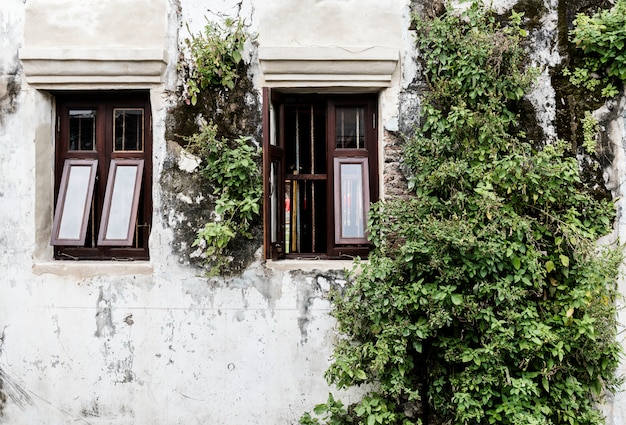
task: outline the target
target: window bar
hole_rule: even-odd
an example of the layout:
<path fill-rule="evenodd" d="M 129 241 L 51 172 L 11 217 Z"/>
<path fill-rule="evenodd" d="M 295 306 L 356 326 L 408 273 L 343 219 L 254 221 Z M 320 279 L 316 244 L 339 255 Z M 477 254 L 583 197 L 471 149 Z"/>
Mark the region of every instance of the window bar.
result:
<path fill-rule="evenodd" d="M 344 108 L 341 108 L 341 148 L 344 148 L 345 146 L 345 127 L 344 112 L 345 114 Z"/>
<path fill-rule="evenodd" d="M 291 235 L 291 252 L 297 252 L 298 245 L 297 242 L 297 238 L 299 235 L 297 229 L 298 224 L 297 219 L 299 215 L 298 200 L 298 184 L 297 180 L 292 180 L 292 203 L 291 207 L 292 211 L 291 218 L 291 226 L 292 230 Z"/>
<path fill-rule="evenodd" d="M 95 196 L 93 196 L 91 202 L 91 224 L 90 228 L 91 232 L 91 246 L 92 248 L 96 246 L 96 241 L 97 241 L 95 233 L 96 222 L 95 217 Z"/>
<path fill-rule="evenodd" d="M 356 148 L 361 148 L 360 143 L 360 109 L 362 108 L 355 108 L 356 120 Z"/>
<path fill-rule="evenodd" d="M 77 146 L 77 150 L 82 150 L 82 120 L 79 116 L 78 121 L 78 135 Z"/>
<path fill-rule="evenodd" d="M 315 215 L 315 183 L 313 180 L 311 183 L 311 211 L 312 221 L 311 219 L 312 227 L 312 247 L 311 251 L 316 253 L 315 238 L 316 240 Z M 315 174 L 315 163 L 314 122 L 314 106 L 315 105 L 311 104 L 310 110 L 311 118 L 310 129 L 311 161 L 311 174 Z"/>
<path fill-rule="evenodd" d="M 135 229 L 135 234 L 134 238 L 133 247 L 137 248 L 138 247 L 139 237 L 139 228 L 140 224 L 139 224 L 138 220 L 136 220 Z"/>
<path fill-rule="evenodd" d="M 126 134 L 126 114 L 124 113 L 122 113 L 122 150 L 125 151 L 126 149 L 125 143 L 126 141 L 125 132 Z"/>
<path fill-rule="evenodd" d="M 293 206 L 295 219 L 292 227 L 294 230 L 293 234 L 292 251 L 300 252 L 300 221 L 299 198 L 298 180 L 293 180 Z M 296 127 L 295 131 L 296 135 L 296 161 L 294 175 L 299 174 L 300 164 L 300 150 L 299 117 L 299 107 L 296 105 Z"/>

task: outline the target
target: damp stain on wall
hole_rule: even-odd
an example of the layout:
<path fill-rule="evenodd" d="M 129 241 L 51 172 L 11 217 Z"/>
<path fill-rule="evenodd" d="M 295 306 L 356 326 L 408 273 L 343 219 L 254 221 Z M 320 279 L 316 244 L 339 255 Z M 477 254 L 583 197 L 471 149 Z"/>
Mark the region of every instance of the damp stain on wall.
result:
<path fill-rule="evenodd" d="M 21 81 L 19 71 L 19 67 L 15 67 L 15 68 L 6 73 L 0 72 L 0 123 L 2 123 L 7 115 L 15 112 L 17 105 L 17 98 L 21 88 Z"/>
<path fill-rule="evenodd" d="M 201 91 L 196 105 L 187 104 L 179 94 L 173 105 L 168 111 L 166 123 L 167 156 L 164 163 L 160 184 L 165 206 L 161 213 L 167 223 L 173 231 L 172 251 L 179 256 L 181 263 L 202 266 L 204 261 L 198 248 L 193 246 L 198 231 L 207 223 L 216 220 L 214 190 L 200 174 L 203 165 L 200 158 L 192 159 L 198 163 L 190 168 L 183 166 L 185 158 L 189 159 L 189 155 L 184 149 L 187 145 L 186 138 L 199 131 L 201 123 L 211 123 L 217 126 L 217 137 L 221 139 L 234 140 L 242 136 L 250 136 L 256 144 L 261 144 L 261 109 L 258 92 L 253 83 L 253 78 L 249 65 L 242 62 L 238 65 L 238 77 L 233 88 L 216 87 Z M 251 230 L 251 237 L 236 237 L 227 248 L 232 260 L 227 271 L 233 274 L 241 273 L 254 259 L 254 254 L 262 243 L 262 218 L 258 217 Z"/>

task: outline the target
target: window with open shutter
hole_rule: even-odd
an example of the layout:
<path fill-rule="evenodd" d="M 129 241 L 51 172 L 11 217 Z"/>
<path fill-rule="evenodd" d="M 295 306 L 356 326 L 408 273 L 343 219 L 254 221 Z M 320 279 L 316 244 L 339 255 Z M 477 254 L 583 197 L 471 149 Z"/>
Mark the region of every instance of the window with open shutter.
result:
<path fill-rule="evenodd" d="M 266 89 L 264 93 L 264 150 L 266 249 L 266 258 L 337 258 L 368 255 L 369 247 L 366 225 L 369 202 L 378 200 L 378 189 L 376 113 L 376 95 L 308 95 L 292 93 L 276 93 Z"/>

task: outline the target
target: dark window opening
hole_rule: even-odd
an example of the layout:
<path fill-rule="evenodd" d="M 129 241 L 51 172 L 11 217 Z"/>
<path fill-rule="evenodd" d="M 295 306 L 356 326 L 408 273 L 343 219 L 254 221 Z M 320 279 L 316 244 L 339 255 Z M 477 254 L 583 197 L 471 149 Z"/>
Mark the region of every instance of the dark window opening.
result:
<path fill-rule="evenodd" d="M 152 173 L 151 160 L 152 152 L 149 93 L 145 91 L 126 91 L 122 92 L 69 92 L 57 93 L 57 115 L 55 161 L 55 210 L 51 242 L 54 247 L 55 259 L 84 260 L 145 260 L 149 258 L 148 247 L 152 209 L 151 189 Z"/>
<path fill-rule="evenodd" d="M 343 258 L 357 255 L 366 256 L 369 250 L 366 227 L 369 202 L 378 200 L 377 141 L 376 120 L 377 104 L 375 95 L 307 95 L 270 93 L 265 90 L 264 122 L 265 216 L 266 229 L 265 244 L 266 258 Z"/>

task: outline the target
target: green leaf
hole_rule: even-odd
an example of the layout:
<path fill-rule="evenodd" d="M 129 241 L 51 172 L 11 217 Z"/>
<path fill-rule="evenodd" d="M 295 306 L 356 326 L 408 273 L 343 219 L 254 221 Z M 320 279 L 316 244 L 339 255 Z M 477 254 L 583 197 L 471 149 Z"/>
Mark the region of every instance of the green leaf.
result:
<path fill-rule="evenodd" d="M 512 256 L 511 258 L 511 262 L 515 270 L 519 270 L 521 267 L 521 262 L 520 258 L 516 256 Z"/>
<path fill-rule="evenodd" d="M 356 379 L 363 381 L 367 380 L 367 374 L 361 369 L 356 369 L 354 375 Z"/>
<path fill-rule="evenodd" d="M 463 303 L 463 299 L 462 295 L 458 294 L 451 294 L 451 300 L 454 305 L 460 305 Z"/>
<path fill-rule="evenodd" d="M 545 263 L 545 268 L 548 273 L 552 272 L 555 268 L 554 262 L 550 260 Z"/>
<path fill-rule="evenodd" d="M 569 268 L 569 257 L 562 254 L 560 254 L 559 257 L 562 265 L 567 268 L 568 266 Z"/>

